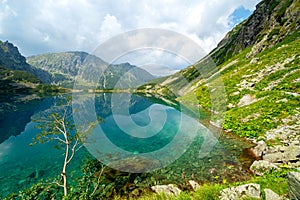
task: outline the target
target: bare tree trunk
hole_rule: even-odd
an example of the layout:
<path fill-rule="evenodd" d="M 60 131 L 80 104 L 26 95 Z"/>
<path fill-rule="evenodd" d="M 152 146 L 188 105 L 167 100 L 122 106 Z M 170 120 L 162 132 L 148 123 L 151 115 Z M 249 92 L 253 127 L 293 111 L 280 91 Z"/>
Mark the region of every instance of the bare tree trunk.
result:
<path fill-rule="evenodd" d="M 66 141 L 66 149 L 64 163 L 62 172 L 61 176 L 63 177 L 63 184 L 64 192 L 64 196 L 67 196 L 68 193 L 67 188 L 67 179 L 66 170 L 68 162 L 69 152 L 69 144 L 67 140 Z"/>

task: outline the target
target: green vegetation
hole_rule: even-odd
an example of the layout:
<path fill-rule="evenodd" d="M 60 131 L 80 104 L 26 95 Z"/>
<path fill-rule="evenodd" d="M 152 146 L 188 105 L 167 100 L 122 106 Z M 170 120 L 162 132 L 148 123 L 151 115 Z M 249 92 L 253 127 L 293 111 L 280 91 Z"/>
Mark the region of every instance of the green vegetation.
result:
<path fill-rule="evenodd" d="M 163 194 L 153 194 L 150 189 L 145 188 L 143 192 L 137 192 L 136 195 L 128 193 L 126 190 L 126 186 L 118 188 L 118 184 L 122 184 L 122 179 L 114 182 L 109 181 L 110 174 L 109 169 L 104 168 L 100 162 L 96 160 L 87 160 L 86 164 L 82 168 L 82 177 L 78 179 L 70 185 L 69 194 L 63 199 L 111 199 L 120 200 L 127 196 L 126 199 L 137 200 L 195 200 L 213 200 L 218 199 L 221 190 L 226 188 L 239 186 L 240 185 L 250 183 L 255 183 L 260 184 L 263 197 L 264 195 L 263 190 L 267 188 L 277 192 L 280 196 L 288 196 L 288 187 L 286 179 L 287 173 L 294 170 L 283 168 L 278 171 L 267 173 L 262 176 L 254 176 L 249 180 L 241 182 L 217 184 L 202 184 L 199 189 L 195 191 L 185 190 L 178 196 L 170 196 Z M 63 194 L 59 189 L 59 186 L 58 186 L 52 182 L 56 180 L 50 180 L 38 183 L 29 188 L 17 193 L 12 194 L 6 198 L 7 200 L 14 199 L 49 199 L 53 198 L 58 199 L 62 198 Z M 134 178 L 133 175 L 128 174 L 128 177 L 123 175 L 123 181 L 127 181 L 129 177 Z"/>
<path fill-rule="evenodd" d="M 258 62 L 254 63 L 250 63 L 252 59 L 247 59 L 245 55 L 251 50 L 247 49 L 243 52 L 235 56 L 220 66 L 220 69 L 229 64 L 233 61 L 237 61 L 221 72 L 227 95 L 227 105 L 231 104 L 234 108 L 228 108 L 225 118 L 224 128 L 232 130 L 237 135 L 249 137 L 256 137 L 264 135 L 265 132 L 276 127 L 281 124 L 283 119 L 295 114 L 295 109 L 299 107 L 299 96 L 295 96 L 290 93 L 299 93 L 299 89 L 300 83 L 296 81 L 300 74 L 299 67 L 299 55 L 300 39 L 294 40 L 287 38 L 275 47 L 261 53 L 255 58 Z M 207 86 L 203 84 L 199 86 L 196 90 L 180 98 L 181 101 L 186 101 L 194 95 L 198 98 L 198 103 L 204 108 L 211 110 L 212 108 L 210 93 Z M 238 103 L 246 93 L 256 99 L 256 102 L 250 104 L 239 108 Z M 247 81 L 250 85 L 242 86 L 243 81 Z M 209 83 L 214 81 L 209 79 L 205 84 Z M 295 38 L 297 33 L 289 37 Z"/>
<path fill-rule="evenodd" d="M 284 0 L 262 1 L 258 7 L 259 12 L 255 12 L 250 18 L 234 28 L 209 55 L 212 59 L 213 63 L 207 57 L 191 66 L 171 76 L 156 79 L 138 88 L 137 91 L 165 97 L 176 98 L 180 92 L 187 92 L 182 96 L 176 99 L 188 104 L 197 109 L 201 107 L 213 113 L 219 112 L 219 109 L 225 99 L 227 110 L 221 110 L 220 115 L 225 116 L 223 128 L 239 136 L 258 139 L 272 129 L 284 124 L 285 120 L 296 114 L 299 109 L 300 95 L 300 71 L 299 67 L 300 61 L 300 44 L 299 17 L 296 11 L 300 1 Z M 123 174 L 119 176 L 121 172 L 112 171 L 95 160 L 90 160 L 82 167 L 82 175 L 80 179 L 71 183 L 68 192 L 59 190 L 60 182 L 60 177 L 36 184 L 30 188 L 11 195 L 6 199 L 30 199 L 34 198 L 43 199 L 59 199 L 65 195 L 65 199 L 95 199 L 111 198 L 122 199 L 126 197 L 134 199 L 183 199 L 217 199 L 222 189 L 248 183 L 257 183 L 261 185 L 262 189 L 267 188 L 274 190 L 280 195 L 287 196 L 288 190 L 286 179 L 287 174 L 292 169 L 285 169 L 284 164 L 280 171 L 268 173 L 262 176 L 254 176 L 248 181 L 235 183 L 211 184 L 204 184 L 196 192 L 185 191 L 176 197 L 152 194 L 148 188 L 142 191 L 138 189 L 133 196 L 134 191 L 129 183 L 136 182 L 136 176 L 132 174 Z M 29 58 L 30 63 L 37 67 L 50 71 L 53 82 L 69 86 L 78 70 L 77 61 L 82 61 L 86 54 L 70 52 L 63 55 L 45 55 Z M 1 87 L 10 93 L 15 93 L 19 86 L 25 83 L 35 84 L 34 87 L 26 87 L 26 92 L 36 92 L 43 93 L 62 92 L 58 87 L 43 85 L 32 75 L 18 66 L 13 66 L 9 58 L 4 66 L 0 68 Z M 133 68 L 125 63 L 123 71 L 113 67 L 109 71 L 107 77 L 100 79 L 100 83 L 107 89 L 111 89 L 122 74 Z M 217 93 L 214 99 L 212 86 L 218 86 L 220 80 L 224 84 L 225 94 Z M 41 136 L 47 136 L 54 133 L 47 126 Z M 67 60 L 68 65 L 75 67 L 71 68 L 57 64 L 61 60 Z M 52 65 L 43 65 L 41 61 L 50 58 Z M 4 54 L 9 51 L 9 45 L 5 44 L 3 48 Z M 68 138 L 63 138 L 61 142 L 69 147 Z M 281 141 L 276 139 L 267 144 L 272 145 Z M 220 77 L 212 75 L 219 69 Z M 57 115 L 50 115 L 51 120 L 56 120 Z M 104 64 L 99 59 L 98 64 Z M 53 130 L 56 126 L 50 126 Z M 296 122 L 290 121 L 291 125 Z M 85 79 L 90 77 L 80 77 Z M 217 66 L 213 66 L 215 62 Z M 147 77 L 147 73 L 143 78 Z M 128 87 L 132 86 L 124 84 Z M 62 177 L 66 179 L 66 175 Z"/>

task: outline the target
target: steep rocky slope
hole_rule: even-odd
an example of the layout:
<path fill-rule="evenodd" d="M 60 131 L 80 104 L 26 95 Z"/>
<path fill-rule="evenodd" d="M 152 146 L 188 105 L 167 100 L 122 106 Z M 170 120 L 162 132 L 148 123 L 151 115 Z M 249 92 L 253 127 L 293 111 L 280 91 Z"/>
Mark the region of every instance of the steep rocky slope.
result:
<path fill-rule="evenodd" d="M 171 91 L 178 96 L 180 100 L 193 104 L 197 104 L 206 109 L 220 112 L 214 109 L 220 100 L 220 104 L 225 103 L 226 109 L 221 111 L 225 117 L 224 129 L 229 129 L 240 135 L 249 136 L 257 136 L 262 135 L 267 131 L 281 124 L 281 119 L 289 116 L 297 112 L 299 101 L 299 52 L 300 46 L 299 42 L 300 34 L 300 0 L 264 0 L 257 5 L 255 12 L 249 18 L 237 26 L 231 31 L 227 35 L 209 55 L 193 65 L 175 74 L 160 80 L 153 81 L 153 83 L 142 87 L 141 89 L 149 89 L 156 92 L 163 93 Z M 224 93 L 218 98 L 212 99 L 214 95 L 212 89 L 216 86 L 224 86 Z"/>
<path fill-rule="evenodd" d="M 7 41 L 5 42 L 0 41 L 0 102 L 5 100 L 10 99 L 10 95 L 25 95 L 33 92 L 33 89 L 41 85 L 42 81 L 38 78 L 38 74 L 40 78 L 44 77 L 46 80 L 48 76 L 49 78 L 49 74 L 41 70 L 31 67 L 26 61 L 25 57 L 23 57 L 15 46 Z"/>
<path fill-rule="evenodd" d="M 20 54 L 20 53 L 17 47 L 7 41 L 5 42 L 0 41 L 0 66 L 4 67 L 11 70 L 16 70 L 24 72 L 32 75 L 36 77 L 40 80 L 45 83 L 48 83 L 50 78 L 50 74 L 43 70 L 35 68 L 31 66 L 26 62 L 26 58 Z"/>
<path fill-rule="evenodd" d="M 245 57 L 251 59 L 261 52 L 270 48 L 288 38 L 297 38 L 299 34 L 300 20 L 300 0 L 264 0 L 256 6 L 256 9 L 252 15 L 245 21 L 233 28 L 218 45 L 217 47 L 204 58 L 198 62 L 177 73 L 159 81 L 160 85 L 170 88 L 175 93 L 181 95 L 191 91 L 191 84 L 200 83 L 206 78 L 217 72 L 223 66 L 222 64 L 238 54 L 242 53 L 246 50 L 248 51 Z M 157 84 L 156 89 L 161 88 Z"/>

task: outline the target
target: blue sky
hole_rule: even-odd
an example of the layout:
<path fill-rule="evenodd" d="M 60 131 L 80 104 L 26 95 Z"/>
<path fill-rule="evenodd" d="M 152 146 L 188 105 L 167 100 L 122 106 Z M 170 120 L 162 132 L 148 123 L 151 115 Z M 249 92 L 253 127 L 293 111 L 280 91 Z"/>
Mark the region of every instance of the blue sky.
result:
<path fill-rule="evenodd" d="M 5 41 L 7 40 L 15 44 L 23 55 L 27 56 L 50 52 L 59 52 L 75 50 L 81 51 L 92 52 L 100 44 L 114 36 L 129 31 L 141 28 L 160 28 L 177 32 L 184 35 L 197 43 L 207 53 L 212 50 L 231 28 L 249 16 L 255 8 L 255 6 L 260 0 L 170 0 L 153 1 L 139 0 L 122 0 L 118 1 L 104 0 L 31 0 L 24 1 L 14 0 L 0 0 L 0 40 Z M 182 67 L 183 63 L 168 56 L 161 55 L 157 57 L 157 63 L 169 63 L 169 68 L 156 73 L 158 75 L 164 75 L 172 73 Z M 140 56 L 139 63 L 147 64 L 147 59 Z M 144 58 L 146 62 L 141 62 Z M 164 62 L 159 61 L 165 59 Z"/>

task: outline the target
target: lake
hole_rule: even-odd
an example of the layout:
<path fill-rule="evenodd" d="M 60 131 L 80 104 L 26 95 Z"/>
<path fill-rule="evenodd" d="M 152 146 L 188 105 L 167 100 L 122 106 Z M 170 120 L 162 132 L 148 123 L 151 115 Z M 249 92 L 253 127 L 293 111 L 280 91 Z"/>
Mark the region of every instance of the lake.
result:
<path fill-rule="evenodd" d="M 155 184 L 165 184 L 169 183 L 184 184 L 188 179 L 193 179 L 201 183 L 208 182 L 218 182 L 242 180 L 246 179 L 248 175 L 247 168 L 251 159 L 244 155 L 245 149 L 249 147 L 247 143 L 222 134 L 218 135 L 215 130 L 210 130 L 191 114 L 183 111 L 179 104 L 168 103 L 153 97 L 146 97 L 123 93 L 101 93 L 94 95 L 84 95 L 78 94 L 73 101 L 73 116 L 77 131 L 81 132 L 80 137 L 84 146 L 77 152 L 68 169 L 71 173 L 70 178 L 76 180 L 80 175 L 80 167 L 85 163 L 87 158 L 96 158 L 114 170 L 129 173 L 136 173 L 143 178 L 139 179 L 139 187 L 148 187 Z M 43 99 L 27 100 L 1 103 L 0 131 L 0 193 L 4 196 L 28 187 L 38 181 L 59 176 L 62 168 L 63 160 L 63 150 L 56 149 L 53 142 L 29 146 L 33 139 L 40 131 L 36 128 L 37 124 L 32 119 L 49 111 L 59 101 L 60 97 L 50 97 Z M 87 132 L 87 125 L 94 121 L 98 122 Z"/>

